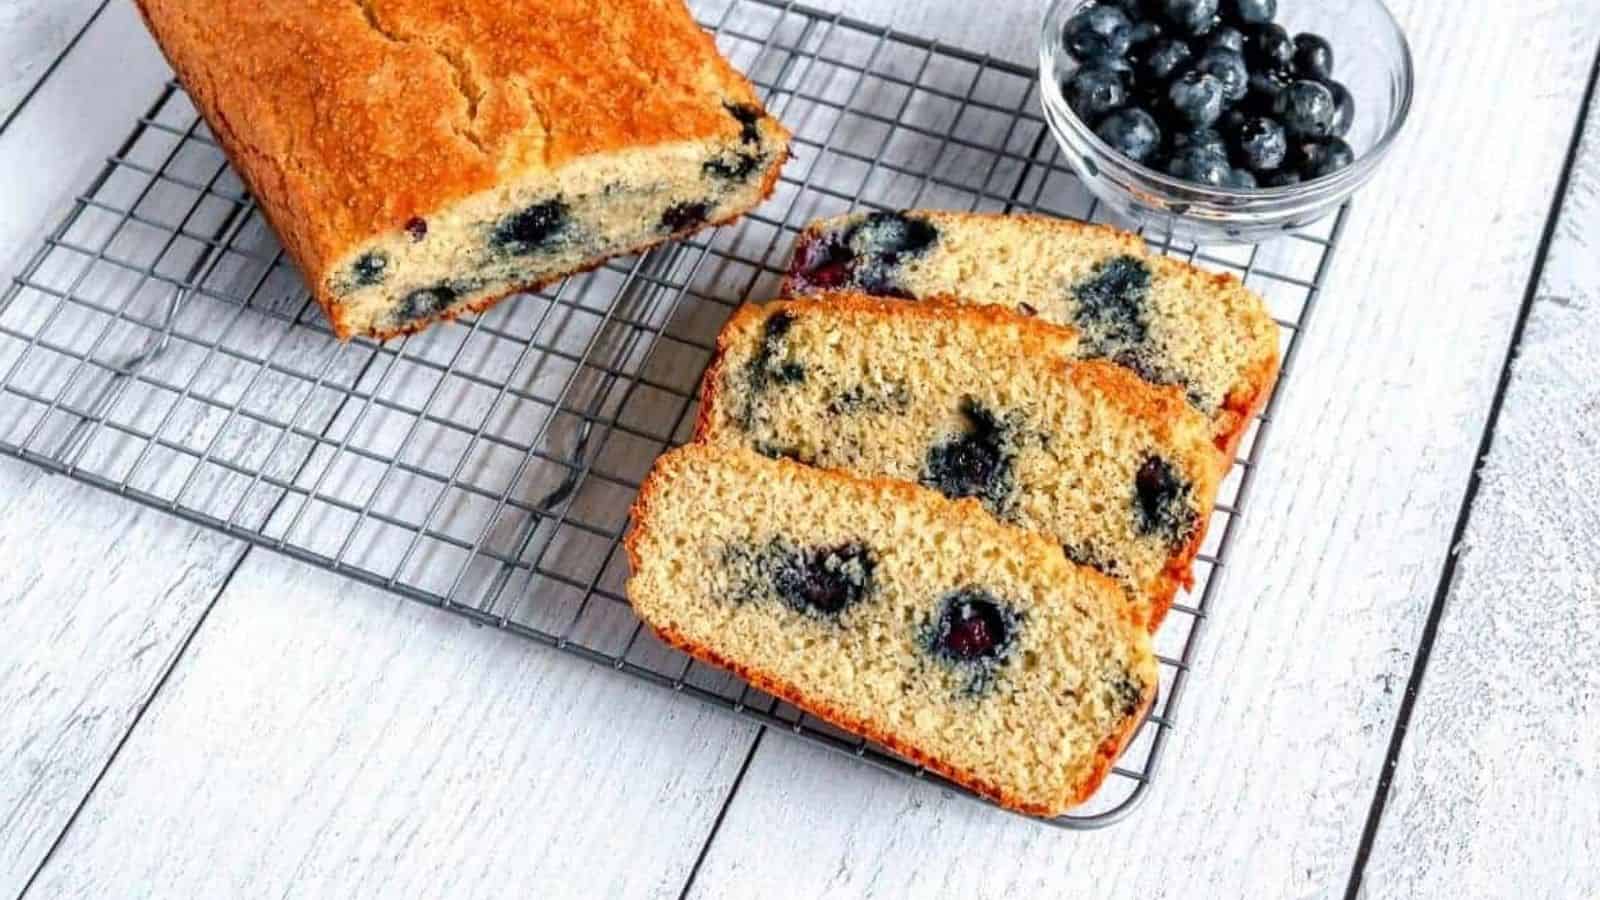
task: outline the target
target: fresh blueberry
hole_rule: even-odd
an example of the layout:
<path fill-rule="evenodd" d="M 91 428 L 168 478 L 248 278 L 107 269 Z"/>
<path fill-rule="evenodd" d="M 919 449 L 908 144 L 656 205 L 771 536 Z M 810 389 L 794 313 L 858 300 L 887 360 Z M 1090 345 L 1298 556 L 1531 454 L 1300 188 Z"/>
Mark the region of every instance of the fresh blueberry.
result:
<path fill-rule="evenodd" d="M 527 254 L 540 249 L 556 239 L 569 224 L 570 210 L 564 201 L 558 198 L 536 204 L 509 216 L 496 225 L 490 237 L 490 242 L 495 248 L 514 254 Z"/>
<path fill-rule="evenodd" d="M 1324 142 L 1302 145 L 1299 153 L 1301 157 L 1298 171 L 1308 180 L 1319 178 L 1329 175 L 1353 164 L 1355 158 L 1353 150 L 1348 143 L 1336 136 Z"/>
<path fill-rule="evenodd" d="M 1274 110 L 1286 133 L 1293 138 L 1316 139 L 1326 138 L 1332 134 L 1336 113 L 1334 96 L 1326 86 L 1318 82 L 1307 80 L 1297 80 L 1278 96 Z"/>
<path fill-rule="evenodd" d="M 1256 177 L 1246 169 L 1235 168 L 1230 170 L 1229 174 L 1225 182 L 1225 186 L 1238 189 L 1254 189 L 1259 186 Z"/>
<path fill-rule="evenodd" d="M 1278 25 L 1270 23 L 1253 26 L 1246 31 L 1245 57 L 1253 69 L 1288 67 L 1292 65 L 1295 49 L 1294 43 L 1285 29 Z"/>
<path fill-rule="evenodd" d="M 1287 150 L 1287 139 L 1283 127 L 1271 118 L 1255 117 L 1246 120 L 1234 136 L 1237 159 L 1243 167 L 1258 173 L 1263 173 L 1278 169 L 1283 163 Z"/>
<path fill-rule="evenodd" d="M 1098 61 L 1091 67 L 1111 72 L 1119 77 L 1124 87 L 1130 94 L 1139 83 L 1139 78 L 1133 63 L 1125 58 L 1112 58 Z"/>
<path fill-rule="evenodd" d="M 1011 456 L 1005 451 L 1006 438 L 1002 425 L 992 412 L 972 401 L 967 401 L 960 411 L 967 427 L 965 431 L 930 448 L 920 478 L 921 483 L 951 498 L 977 497 L 993 512 L 1001 507 L 1010 489 Z"/>
<path fill-rule="evenodd" d="M 1193 58 L 1193 51 L 1186 42 L 1173 39 L 1159 39 L 1148 44 L 1140 45 L 1132 60 L 1140 78 L 1149 83 L 1156 84 L 1166 82 L 1183 68 Z"/>
<path fill-rule="evenodd" d="M 1331 78 L 1334 66 L 1333 50 L 1329 42 L 1318 34 L 1302 33 L 1294 38 L 1294 48 L 1293 64 L 1298 74 L 1305 78 L 1325 81 Z"/>
<path fill-rule="evenodd" d="M 382 282 L 386 276 L 390 260 L 387 254 L 374 250 L 364 254 L 355 261 L 352 267 L 352 274 L 355 285 L 359 287 L 371 286 Z"/>
<path fill-rule="evenodd" d="M 1130 46 L 1132 23 L 1124 11 L 1114 6 L 1104 5 L 1091 5 L 1069 18 L 1063 29 L 1063 40 L 1068 51 L 1076 58 L 1085 62 L 1123 56 Z"/>
<path fill-rule="evenodd" d="M 1161 145 L 1161 132 L 1154 118 L 1144 110 L 1134 106 L 1115 111 L 1106 116 L 1096 128 L 1096 134 L 1116 151 L 1137 163 L 1143 163 L 1152 158 Z"/>
<path fill-rule="evenodd" d="M 1070 108 L 1084 121 L 1090 123 L 1096 122 L 1106 114 L 1126 104 L 1128 100 L 1128 90 L 1123 78 L 1115 70 L 1094 66 L 1081 68 L 1063 85 L 1063 90 Z"/>
<path fill-rule="evenodd" d="M 1170 83 L 1168 90 L 1168 99 L 1171 109 L 1192 128 L 1205 128 L 1213 124 L 1221 115 L 1224 103 L 1224 87 L 1220 79 L 1208 73 L 1197 70 L 1190 70 Z"/>
<path fill-rule="evenodd" d="M 1303 177 L 1297 172 L 1285 168 L 1265 175 L 1260 184 L 1265 187 L 1284 187 L 1297 185 L 1303 182 Z"/>
<path fill-rule="evenodd" d="M 1288 142 L 1283 168 L 1299 172 L 1304 176 L 1308 170 L 1315 168 L 1321 164 L 1325 151 L 1325 146 L 1322 141 L 1313 139 L 1295 139 Z"/>
<path fill-rule="evenodd" d="M 1335 107 L 1334 123 L 1332 129 L 1332 134 L 1337 137 L 1345 137 L 1349 132 L 1354 122 L 1355 110 L 1355 101 L 1348 89 L 1341 83 L 1337 81 L 1326 81 L 1326 85 L 1334 97 Z"/>
<path fill-rule="evenodd" d="M 1244 24 L 1257 25 L 1269 23 L 1276 17 L 1276 0 L 1225 0 L 1221 5 L 1224 16 L 1231 21 Z"/>
<path fill-rule="evenodd" d="M 1187 540 L 1192 533 L 1195 521 L 1195 512 L 1189 505 L 1190 486 L 1170 463 L 1158 456 L 1148 456 L 1136 474 L 1134 486 L 1135 520 L 1141 534 L 1160 536 L 1174 547 Z"/>
<path fill-rule="evenodd" d="M 1248 80 L 1246 97 L 1240 103 L 1239 108 L 1248 115 L 1263 116 L 1273 115 L 1278 103 L 1279 98 L 1296 79 L 1288 68 L 1275 67 L 1271 68 L 1252 70 Z"/>
<path fill-rule="evenodd" d="M 1219 0 L 1161 0 L 1161 10 L 1169 21 L 1173 23 L 1178 29 L 1191 35 L 1203 34 L 1212 24 L 1218 15 Z"/>
<path fill-rule="evenodd" d="M 688 201 L 675 204 L 664 211 L 660 220 L 660 227 L 667 232 L 676 233 L 697 227 L 706 222 L 712 207 L 708 201 Z"/>
<path fill-rule="evenodd" d="M 1130 52 L 1134 48 L 1151 43 L 1163 37 L 1165 30 L 1159 20 L 1147 19 L 1135 20 L 1130 32 Z"/>
<path fill-rule="evenodd" d="M 1193 147 L 1202 147 L 1220 156 L 1226 157 L 1228 153 L 1228 146 L 1226 141 L 1220 133 L 1214 129 L 1207 128 L 1186 132 L 1179 132 L 1173 135 L 1172 142 L 1174 150 L 1181 150 Z"/>
<path fill-rule="evenodd" d="M 1231 169 L 1225 156 L 1206 146 L 1195 145 L 1176 151 L 1167 163 L 1166 172 L 1174 177 L 1194 183 L 1217 186 L 1226 184 Z"/>
<path fill-rule="evenodd" d="M 852 542 L 833 547 L 814 547 L 787 554 L 779 560 L 773 574 L 773 585 L 779 597 L 788 606 L 797 611 L 834 619 L 847 608 L 861 601 L 872 590 L 876 561 L 874 556 L 863 544 Z"/>
<path fill-rule="evenodd" d="M 1222 26 L 1213 31 L 1206 39 L 1206 45 L 1208 49 L 1219 49 L 1231 51 L 1242 55 L 1245 47 L 1245 34 L 1239 29 L 1232 26 Z"/>
<path fill-rule="evenodd" d="M 968 587 L 946 597 L 931 636 L 930 648 L 936 655 L 955 662 L 973 662 L 998 659 L 1008 651 L 1013 641 L 1017 615 L 1005 608 L 988 592 Z"/>
<path fill-rule="evenodd" d="M 1248 79 L 1249 75 L 1244 58 L 1239 53 L 1224 49 L 1212 49 L 1205 52 L 1194 66 L 1196 70 L 1213 75 L 1222 83 L 1224 96 L 1229 103 L 1236 102 L 1244 98 L 1248 91 Z"/>
<path fill-rule="evenodd" d="M 425 238 L 428 232 L 428 224 L 426 220 L 418 215 L 409 219 L 405 224 L 404 228 L 412 242 L 420 242 Z"/>
<path fill-rule="evenodd" d="M 1246 121 L 1251 117 L 1236 106 L 1226 109 L 1218 121 L 1217 126 L 1226 136 L 1236 134 Z"/>

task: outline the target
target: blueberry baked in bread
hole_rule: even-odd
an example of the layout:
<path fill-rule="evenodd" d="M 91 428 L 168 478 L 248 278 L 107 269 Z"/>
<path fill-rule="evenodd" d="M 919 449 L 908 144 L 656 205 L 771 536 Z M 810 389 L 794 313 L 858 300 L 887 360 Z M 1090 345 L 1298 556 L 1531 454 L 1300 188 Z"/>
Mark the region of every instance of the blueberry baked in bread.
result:
<path fill-rule="evenodd" d="M 626 590 L 635 610 L 664 640 L 818 716 L 874 740 L 1012 809 L 1040 815 L 1056 815 L 1086 799 L 1102 781 L 1153 700 L 1158 672 L 1148 636 L 1131 618 L 1113 581 L 1069 562 L 1046 540 L 999 524 L 969 501 L 955 502 L 902 483 L 864 480 L 732 448 L 691 445 L 662 456 L 639 494 L 626 544 L 633 570 Z"/>
<path fill-rule="evenodd" d="M 1125 585 L 1136 618 L 1155 629 L 1179 589 L 1192 583 L 1191 567 L 1204 535 L 1225 460 L 1210 440 L 1210 421 L 1187 405 L 1177 389 L 1154 387 L 1115 363 L 1075 360 L 1073 338 L 1062 330 L 997 309 L 932 301 L 908 304 L 844 294 L 740 308 L 719 335 L 718 352 L 704 379 L 697 439 L 868 476 L 915 482 L 952 498 L 972 497 L 1000 520 L 1044 535 L 1073 561 L 1097 568 Z"/>
<path fill-rule="evenodd" d="M 1266 403 L 1279 366 L 1278 329 L 1261 300 L 1231 276 L 1208 272 L 1150 251 L 1141 238 L 1111 228 L 1037 216 L 912 211 L 853 215 L 813 223 L 799 239 L 785 288 L 790 294 L 842 289 L 910 299 L 944 298 L 1004 307 L 1074 331 L 1077 356 L 1113 360 L 1155 384 L 1179 386 L 1192 405 L 1213 420 L 1216 443 L 1231 455 L 1254 414 Z"/>
<path fill-rule="evenodd" d="M 728 64 L 678 0 L 139 0 L 144 18 L 211 129 L 256 198 L 341 338 L 362 334 L 388 337 L 489 305 L 499 298 L 699 228 L 733 219 L 768 196 L 787 157 L 788 134 L 763 108 L 748 82 Z"/>

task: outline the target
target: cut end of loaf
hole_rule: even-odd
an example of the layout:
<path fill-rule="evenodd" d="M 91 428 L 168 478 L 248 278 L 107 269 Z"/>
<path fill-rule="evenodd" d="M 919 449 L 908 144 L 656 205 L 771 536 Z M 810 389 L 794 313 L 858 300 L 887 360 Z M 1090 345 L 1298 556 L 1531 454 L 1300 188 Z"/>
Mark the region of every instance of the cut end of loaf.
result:
<path fill-rule="evenodd" d="M 627 545 L 633 568 L 627 591 L 637 613 L 663 638 L 708 662 L 724 666 L 824 719 L 867 736 L 1009 807 L 1041 815 L 1057 815 L 1090 796 L 1137 726 L 1155 691 L 1157 672 L 1148 637 L 1129 616 L 1116 585 L 1097 573 L 1068 563 L 1048 541 L 996 523 L 971 503 L 955 503 L 901 483 L 858 479 L 738 450 L 694 445 L 664 455 L 641 491 Z"/>
<path fill-rule="evenodd" d="M 370 335 L 383 338 L 420 329 L 431 322 L 478 310 L 508 294 L 598 266 L 602 261 L 733 219 L 761 203 L 771 192 L 788 154 L 786 131 L 753 105 L 728 103 L 728 114 L 739 124 L 738 135 L 714 140 L 678 143 L 580 158 L 552 172 L 541 170 L 419 216 L 345 254 L 322 280 L 322 292 L 339 336 Z"/>

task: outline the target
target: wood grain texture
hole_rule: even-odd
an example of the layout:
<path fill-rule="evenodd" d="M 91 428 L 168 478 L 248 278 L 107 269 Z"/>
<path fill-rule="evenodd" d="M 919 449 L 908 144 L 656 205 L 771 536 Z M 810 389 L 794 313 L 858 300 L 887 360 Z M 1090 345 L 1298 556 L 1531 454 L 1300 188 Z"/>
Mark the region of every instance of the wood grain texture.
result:
<path fill-rule="evenodd" d="M 753 727 L 591 666 L 269 553 L 249 558 L 35 886 L 41 896 L 525 896 L 559 888 L 573 896 L 675 896 L 754 734 Z"/>
<path fill-rule="evenodd" d="M 75 193 L 83 188 L 131 129 L 134 117 L 148 105 L 170 72 L 151 41 L 142 36 L 142 26 L 131 3 L 112 2 L 0 137 L 0 236 L 0 273 L 9 279 L 67 209 Z M 56 16 L 55 0 L 25 0 L 0 7 L 35 22 Z M 81 6 L 79 0 L 61 6 Z"/>
<path fill-rule="evenodd" d="M 242 551 L 243 544 L 10 459 L 0 461 L 0 725 L 0 894 L 13 897 L 32 874 L 92 784 Z M 6 276 L 61 214 L 67 199 L 122 141 L 132 118 L 166 78 L 166 69 L 148 42 L 128 40 L 138 18 L 120 2 L 107 10 L 0 139 L 0 264 Z M 0 52 L 7 66 L 0 94 L 22 85 L 15 78 L 39 70 L 28 59 L 50 61 L 83 22 L 94 5 L 75 0 L 61 3 L 32 2 L 0 6 L 0 45 L 33 55 Z"/>
<path fill-rule="evenodd" d="M 0 657 L 0 746 L 17 749 L 0 766 L 0 896 L 11 896 L 28 881 L 116 747 L 180 641 L 221 587 L 221 577 L 244 550 L 240 543 L 18 463 L 0 467 L 0 559 L 7 560 L 0 578 L 0 629 L 22 649 Z M 533 735 L 514 720 L 500 719 L 508 734 L 528 738 L 507 755 L 534 754 L 519 770 L 572 803 L 561 815 L 583 823 L 570 829 L 553 817 L 542 839 L 556 861 L 517 854 L 576 882 L 584 875 L 631 893 L 673 893 L 696 853 L 755 731 L 732 721 L 700 721 L 711 714 L 664 694 L 634 687 L 624 703 L 609 689 L 576 687 L 535 717 L 555 731 Z M 127 3 L 111 6 L 0 141 L 0 193 L 9 199 L 0 215 L 0 257 L 20 261 L 125 134 L 170 74 Z M 398 648 L 460 622 L 419 608 L 392 632 L 335 630 L 326 641 L 344 640 L 373 650 L 364 656 L 317 645 L 324 656 L 300 666 L 310 679 L 331 677 L 333 660 L 358 660 L 371 683 L 387 683 L 407 658 Z M 676 754 L 714 760 L 725 746 L 734 763 L 718 777 L 693 777 L 696 767 L 658 766 L 653 776 L 627 757 L 593 752 L 593 742 L 617 742 L 615 715 L 632 716 L 650 735 L 623 748 L 675 747 L 664 735 L 696 735 L 717 745 Z M 100 428 L 65 446 L 84 448 L 78 462 L 90 471 L 126 472 L 141 445 L 125 436 Z M 429 795 L 439 819 L 467 818 L 500 783 L 444 774 L 439 780 L 463 788 L 451 798 Z M 622 680 L 532 645 L 493 635 L 504 654 L 522 653 L 545 670 L 609 682 Z M 222 425 L 222 411 L 188 405 L 165 428 L 187 446 L 203 446 Z M 257 383 L 251 402 L 285 419 L 300 405 L 293 385 L 271 375 Z M 230 746 L 226 754 L 295 772 L 295 741 Z M 473 742 L 472 725 L 403 705 L 413 729 Z M 135 481 L 149 491 L 173 490 L 186 471 L 150 464 Z M 243 484 L 205 485 L 191 493 L 223 511 L 233 509 Z M 689 791 L 705 823 L 667 841 L 654 838 L 659 823 L 695 820 L 680 793 Z M 154 428 L 167 410 L 147 390 L 134 389 L 123 403 L 142 402 L 141 427 Z M 182 383 L 194 356 L 175 350 L 149 372 Z M 290 441 L 270 463 L 287 477 L 309 450 L 305 441 Z M 258 489 L 241 505 L 245 522 L 265 516 L 276 495 Z M 220 330 L 230 311 L 194 306 L 190 327 Z M 320 395 L 302 412 L 301 425 L 315 430 L 335 412 Z M 247 828 L 256 811 L 237 794 L 214 801 Z M 225 446 L 238 442 L 265 450 L 271 438 L 236 422 Z M 348 584 L 330 576 L 305 590 L 332 604 Z M 157 236 L 145 230 L 120 242 L 118 251 L 136 259 Z M 474 853 L 462 843 L 443 857 L 417 851 L 426 866 L 460 862 Z M 124 65 L 127 82 L 103 86 L 106 58 Z M 632 802 L 615 820 L 584 817 L 582 806 L 606 810 Z M 142 213 L 167 222 L 182 210 L 145 202 Z M 381 852 L 357 879 L 379 879 L 390 866 Z M 395 727 L 402 736 L 385 751 L 393 762 L 417 735 Z M 533 793 L 513 785 L 501 802 L 522 807 Z M 28 424 L 4 421 L 0 433 L 15 441 L 26 435 Z M 511 894 L 540 879 L 534 872 L 498 886 Z M 19 329 L 39 308 L 10 310 L 6 323 Z M 526 680 L 505 683 L 500 696 L 514 705 Z M 595 777 L 589 759 L 614 761 L 610 777 Z M 520 825 L 498 836 L 508 847 L 528 836 Z M 311 354 L 307 369 L 329 348 L 290 346 L 290 352 Z M 354 700 L 340 715 L 360 723 L 365 706 Z M 640 869 L 617 871 L 615 861 L 640 855 Z M 254 625 L 223 634 L 253 644 Z M 206 857 L 177 855 L 179 864 L 203 868 Z M 351 352 L 335 364 L 334 374 L 362 359 Z M 161 780 L 133 780 L 143 789 L 163 792 Z M 304 871 L 281 876 L 298 884 L 316 881 Z M 288 728 L 295 724 L 264 708 L 259 713 Z M 526 806 L 524 816 L 544 815 L 544 807 Z M 489 632 L 468 628 L 469 635 L 489 640 Z M 241 383 L 253 373 L 234 369 Z M 342 877 L 350 870 L 326 863 Z"/>
<path fill-rule="evenodd" d="M 0 749 L 0 896 L 15 896 L 43 858 L 111 754 L 243 550 L 242 544 L 200 527 L 167 523 L 163 515 L 9 459 L 0 461 L 0 601 Z"/>
<path fill-rule="evenodd" d="M 1391 797 L 1365 874 L 1366 895 L 1376 897 L 1480 897 L 1567 898 L 1600 896 L 1600 678 L 1600 620 L 1595 605 L 1600 586 L 1600 355 L 1600 117 L 1591 112 L 1541 283 L 1525 330 L 1461 552 L 1461 559 L 1393 780 Z"/>
<path fill-rule="evenodd" d="M 0 4 L 0 121 L 4 120 L 44 76 L 49 67 L 98 8 L 102 0 L 51 0 L 47 2 L 23 1 Z"/>
<path fill-rule="evenodd" d="M 1466 16 L 1417 0 L 1395 5 L 1417 52 L 1421 82 L 1410 131 L 1374 184 L 1359 198 L 1276 427 L 1160 781 L 1134 819 L 1103 833 L 1065 836 L 783 740 L 764 741 L 698 876 L 695 895 L 738 898 L 801 883 L 826 896 L 880 895 L 1323 896 L 1343 890 L 1412 655 L 1442 565 L 1520 298 L 1530 271 L 1599 33 L 1588 3 L 1541 3 Z M 1475 115 L 1487 97 L 1517 123 Z M 1515 49 L 1523 39 L 1542 49 L 1535 59 Z"/>

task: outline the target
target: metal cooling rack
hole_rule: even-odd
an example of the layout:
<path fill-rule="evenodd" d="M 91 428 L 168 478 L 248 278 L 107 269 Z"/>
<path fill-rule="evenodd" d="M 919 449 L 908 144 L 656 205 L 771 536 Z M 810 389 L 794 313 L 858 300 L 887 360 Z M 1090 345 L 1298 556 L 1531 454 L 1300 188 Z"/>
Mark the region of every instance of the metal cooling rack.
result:
<path fill-rule="evenodd" d="M 1034 71 L 839 16 L 772 0 L 705 0 L 695 8 L 726 54 L 755 81 L 795 135 L 795 156 L 771 202 L 739 223 L 507 301 L 484 314 L 397 341 L 338 343 L 180 86 L 171 82 L 0 298 L 0 451 L 321 567 L 426 602 L 913 777 L 936 777 L 663 646 L 633 617 L 622 592 L 627 564 L 618 547 L 634 492 L 656 454 L 690 436 L 697 383 L 721 323 L 739 302 L 774 297 L 794 237 L 808 220 L 858 207 L 1032 210 L 1086 220 L 1107 219 L 1063 163 L 1039 113 Z M 1192 594 L 1180 599 L 1157 637 L 1163 679 L 1158 705 L 1096 799 L 1053 824 L 1077 828 L 1101 826 L 1125 816 L 1145 794 L 1162 758 L 1278 396 L 1272 398 L 1225 483 Z M 1343 222 L 1343 210 L 1317 232 L 1225 251 L 1161 244 L 1160 250 L 1239 276 L 1268 299 L 1282 327 L 1285 380 Z"/>

